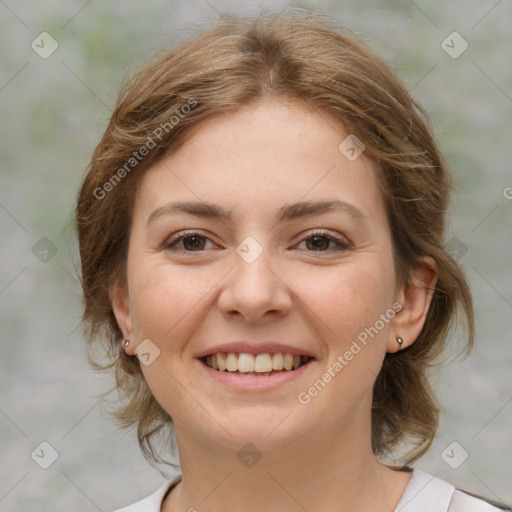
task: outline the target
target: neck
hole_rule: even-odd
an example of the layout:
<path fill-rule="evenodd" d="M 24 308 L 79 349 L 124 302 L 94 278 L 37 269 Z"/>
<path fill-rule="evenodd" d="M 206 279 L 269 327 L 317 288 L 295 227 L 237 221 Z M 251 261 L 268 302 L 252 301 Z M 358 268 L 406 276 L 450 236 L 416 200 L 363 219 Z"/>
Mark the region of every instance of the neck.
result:
<path fill-rule="evenodd" d="M 343 433 L 323 431 L 301 438 L 298 442 L 283 449 L 264 451 L 257 462 L 246 460 L 244 464 L 239 458 L 240 454 L 235 450 L 205 444 L 177 424 L 176 431 L 183 479 L 167 497 L 162 508 L 163 512 L 173 512 L 177 510 L 230 511 L 258 512 L 262 510 L 306 510 L 310 512 L 352 512 L 366 510 L 377 512 L 392 512 L 400 500 L 410 478 L 410 473 L 392 469 L 381 462 L 372 454 L 369 437 L 344 429 Z"/>

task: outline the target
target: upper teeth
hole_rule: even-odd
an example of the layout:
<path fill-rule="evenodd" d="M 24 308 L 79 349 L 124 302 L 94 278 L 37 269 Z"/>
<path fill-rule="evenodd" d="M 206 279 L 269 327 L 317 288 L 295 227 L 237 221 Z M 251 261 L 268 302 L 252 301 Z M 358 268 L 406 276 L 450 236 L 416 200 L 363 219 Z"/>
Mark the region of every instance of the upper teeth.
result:
<path fill-rule="evenodd" d="M 207 356 L 205 361 L 208 366 L 214 369 L 222 371 L 238 372 L 270 372 L 273 370 L 290 370 L 298 368 L 301 363 L 301 355 L 277 353 L 272 354 L 268 353 L 264 353 L 255 355 L 248 353 L 224 353 L 220 352 Z M 304 360 L 308 359 L 308 356 L 304 356 Z"/>

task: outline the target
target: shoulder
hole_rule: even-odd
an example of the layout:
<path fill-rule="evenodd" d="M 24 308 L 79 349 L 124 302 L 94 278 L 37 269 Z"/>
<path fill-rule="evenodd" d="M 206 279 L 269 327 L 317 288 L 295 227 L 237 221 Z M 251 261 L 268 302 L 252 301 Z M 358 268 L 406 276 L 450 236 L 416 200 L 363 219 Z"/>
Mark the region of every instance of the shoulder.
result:
<path fill-rule="evenodd" d="M 503 505 L 478 495 L 456 488 L 451 484 L 435 476 L 418 469 L 413 469 L 412 476 L 403 496 L 394 512 L 496 512 L 504 510 L 512 511 L 512 508 Z"/>
<path fill-rule="evenodd" d="M 168 493 L 181 479 L 181 474 L 180 474 L 167 481 L 153 493 L 145 498 L 137 502 L 116 510 L 113 512 L 161 512 L 161 505 L 164 498 Z"/>
<path fill-rule="evenodd" d="M 450 505 L 449 512 L 481 512 L 512 511 L 511 507 L 506 505 L 472 493 L 459 489 L 455 489 Z"/>

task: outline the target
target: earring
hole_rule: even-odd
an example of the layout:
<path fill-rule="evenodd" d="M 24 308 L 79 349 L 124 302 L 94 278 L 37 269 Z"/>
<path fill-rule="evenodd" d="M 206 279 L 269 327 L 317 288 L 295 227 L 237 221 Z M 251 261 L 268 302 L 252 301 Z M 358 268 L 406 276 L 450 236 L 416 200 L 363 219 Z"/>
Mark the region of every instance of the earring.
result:
<path fill-rule="evenodd" d="M 402 346 L 404 342 L 404 340 L 399 336 L 397 336 L 396 338 L 397 344 L 398 342 L 399 347 L 398 351 L 402 350 L 403 347 Z"/>
<path fill-rule="evenodd" d="M 130 343 L 130 340 L 126 340 L 124 343 L 124 348 L 127 348 Z"/>

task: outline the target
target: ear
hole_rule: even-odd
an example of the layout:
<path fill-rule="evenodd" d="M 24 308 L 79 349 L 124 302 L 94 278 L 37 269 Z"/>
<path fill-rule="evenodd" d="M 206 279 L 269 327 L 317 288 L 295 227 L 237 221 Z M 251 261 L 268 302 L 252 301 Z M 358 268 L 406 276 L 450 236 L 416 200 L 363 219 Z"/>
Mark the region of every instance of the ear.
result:
<path fill-rule="evenodd" d="M 129 296 L 128 291 L 126 286 L 120 284 L 116 281 L 109 289 L 109 296 L 113 311 L 119 327 L 122 332 L 124 340 L 131 340 L 133 333 L 133 327 L 130 309 Z M 126 354 L 133 355 L 135 346 L 134 340 L 125 350 Z"/>
<path fill-rule="evenodd" d="M 423 256 L 419 265 L 410 270 L 410 282 L 398 292 L 396 299 L 402 305 L 402 309 L 397 313 L 393 319 L 390 331 L 390 338 L 387 344 L 387 352 L 391 353 L 396 352 L 400 349 L 400 345 L 396 342 L 399 335 L 403 340 L 402 348 L 406 348 L 416 341 L 424 325 L 431 301 L 438 275 L 436 261 L 431 257 L 427 256 Z"/>

